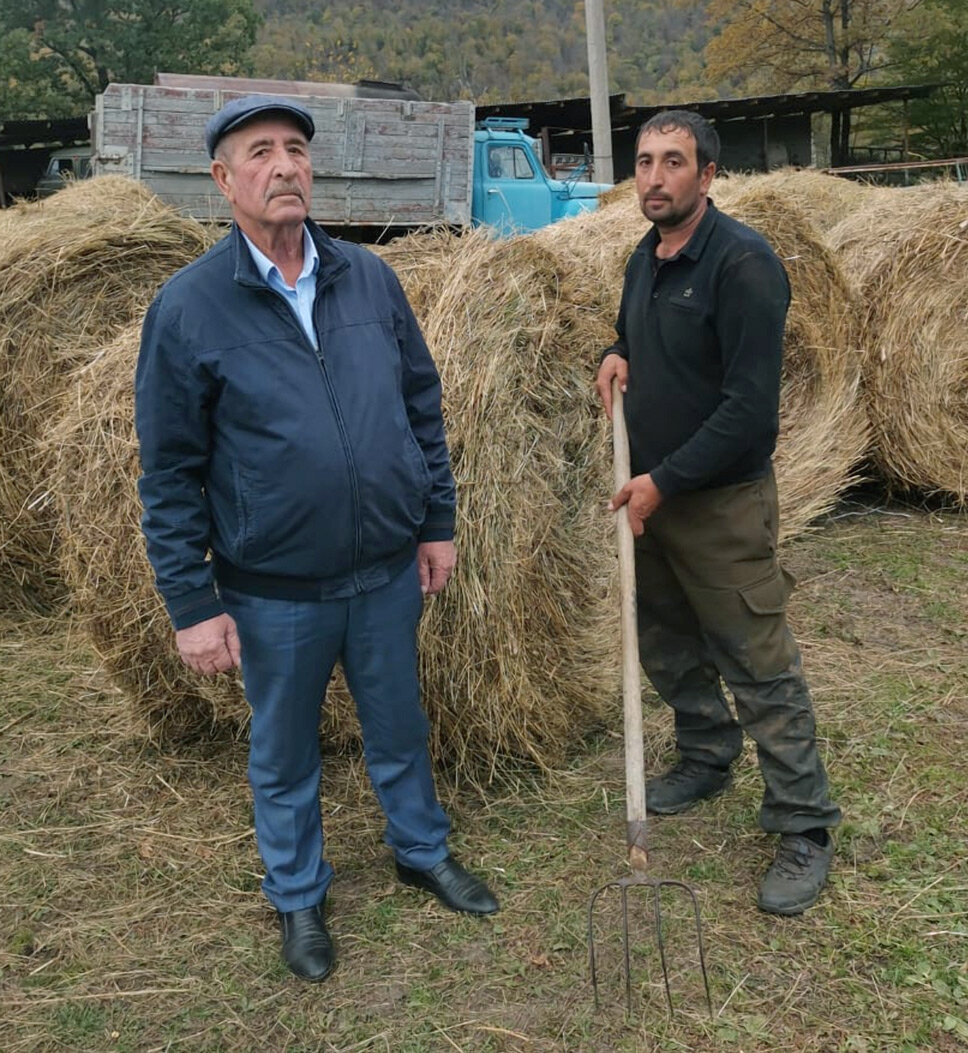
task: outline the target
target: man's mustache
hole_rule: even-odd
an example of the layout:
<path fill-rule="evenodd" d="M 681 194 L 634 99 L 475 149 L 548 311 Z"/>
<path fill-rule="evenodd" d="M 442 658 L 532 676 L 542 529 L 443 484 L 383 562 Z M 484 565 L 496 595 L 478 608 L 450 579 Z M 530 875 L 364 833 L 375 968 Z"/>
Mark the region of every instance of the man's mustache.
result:
<path fill-rule="evenodd" d="M 269 201 L 276 197 L 293 194 L 299 197 L 301 201 L 304 201 L 304 193 L 301 187 L 297 184 L 282 184 L 272 188 L 265 199 Z"/>

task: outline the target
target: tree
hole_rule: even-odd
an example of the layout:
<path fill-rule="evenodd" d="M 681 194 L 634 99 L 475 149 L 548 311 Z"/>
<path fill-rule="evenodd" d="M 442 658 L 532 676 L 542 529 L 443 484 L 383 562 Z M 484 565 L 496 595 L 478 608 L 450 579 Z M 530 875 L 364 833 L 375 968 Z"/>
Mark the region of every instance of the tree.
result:
<path fill-rule="evenodd" d="M 922 8 L 906 19 L 889 52 L 897 63 L 896 79 L 900 83 L 925 82 L 943 85 L 928 98 L 911 101 L 909 114 L 912 128 L 910 145 L 915 152 L 944 157 L 968 156 L 968 7 L 963 0 L 927 0 Z"/>
<path fill-rule="evenodd" d="M 721 30 L 706 47 L 707 73 L 713 81 L 725 80 L 753 92 L 780 92 L 798 90 L 847 90 L 877 80 L 894 62 L 889 53 L 895 23 L 917 7 L 922 0 L 709 0 L 708 15 L 721 23 Z M 834 111 L 831 130 L 831 153 L 834 164 L 846 159 L 849 147 L 849 110 Z"/>
<path fill-rule="evenodd" d="M 232 75 L 247 71 L 246 55 L 255 38 L 260 19 L 250 0 L 0 0 L 0 29 L 10 47 L 6 55 L 19 69 L 31 69 L 30 91 L 24 93 L 20 105 L 35 109 L 44 92 L 38 90 L 44 80 L 56 97 L 79 113 L 89 109 L 95 96 L 111 82 L 150 83 L 158 70 Z M 16 107 L 16 85 L 7 84 L 8 106 Z"/>
<path fill-rule="evenodd" d="M 77 96 L 78 86 L 72 77 L 52 78 L 51 71 L 36 50 L 31 32 L 25 29 L 17 29 L 0 34 L 0 114 L 25 119 L 66 117 L 78 112 Z"/>

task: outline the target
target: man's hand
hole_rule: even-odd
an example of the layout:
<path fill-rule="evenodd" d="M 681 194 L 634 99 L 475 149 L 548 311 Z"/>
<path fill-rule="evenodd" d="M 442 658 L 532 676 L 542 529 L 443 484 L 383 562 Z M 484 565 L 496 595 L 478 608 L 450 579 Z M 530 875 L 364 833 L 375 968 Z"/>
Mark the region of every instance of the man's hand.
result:
<path fill-rule="evenodd" d="M 241 650 L 235 622 L 226 612 L 176 632 L 176 643 L 180 657 L 195 672 L 207 675 L 228 671 L 240 665 Z"/>
<path fill-rule="evenodd" d="M 446 584 L 456 563 L 456 550 L 453 541 L 421 542 L 417 550 L 418 569 L 421 591 L 425 595 L 437 594 Z"/>
<path fill-rule="evenodd" d="M 602 361 L 597 375 L 596 386 L 609 420 L 612 420 L 612 378 L 618 378 L 620 389 L 624 394 L 627 390 L 628 372 L 628 361 L 616 353 L 610 353 Z"/>
<path fill-rule="evenodd" d="M 609 510 L 616 511 L 623 505 L 627 505 L 627 516 L 634 536 L 640 536 L 644 533 L 645 522 L 662 502 L 662 494 L 652 481 L 650 473 L 633 477 L 625 486 L 612 497 L 609 503 Z"/>

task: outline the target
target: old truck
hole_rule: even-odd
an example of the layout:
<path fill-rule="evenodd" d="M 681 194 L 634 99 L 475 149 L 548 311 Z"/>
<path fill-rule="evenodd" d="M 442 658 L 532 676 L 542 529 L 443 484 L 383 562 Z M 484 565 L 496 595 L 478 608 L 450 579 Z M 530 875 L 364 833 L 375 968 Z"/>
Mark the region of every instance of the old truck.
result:
<path fill-rule="evenodd" d="M 328 229 L 358 240 L 374 241 L 416 229 L 444 225 L 455 228 L 486 224 L 504 236 L 534 230 L 559 219 L 595 208 L 603 185 L 581 181 L 578 172 L 565 181 L 551 179 L 541 162 L 538 141 L 526 134 L 527 121 L 513 118 L 490 118 L 476 128 L 474 106 L 469 102 L 439 103 L 399 97 L 369 98 L 309 94 L 275 88 L 273 94 L 293 94 L 312 113 L 317 129 L 311 148 L 314 177 L 312 215 Z M 227 100 L 244 91 L 214 87 L 111 84 L 97 99 L 91 122 L 94 174 L 122 173 L 145 182 L 163 201 L 200 220 L 227 221 L 229 210 L 209 177 L 209 161 L 202 142 L 205 123 Z"/>

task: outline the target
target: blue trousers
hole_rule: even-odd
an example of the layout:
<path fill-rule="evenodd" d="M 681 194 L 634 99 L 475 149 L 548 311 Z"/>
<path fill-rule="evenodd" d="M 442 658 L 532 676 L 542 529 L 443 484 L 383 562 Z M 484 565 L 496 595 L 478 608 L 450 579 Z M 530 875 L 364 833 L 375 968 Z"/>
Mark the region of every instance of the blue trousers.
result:
<path fill-rule="evenodd" d="M 385 840 L 402 864 L 427 870 L 447 856 L 446 838 L 451 826 L 436 797 L 427 743 L 429 725 L 420 703 L 415 633 L 423 605 L 415 561 L 384 587 L 345 599 L 315 602 L 268 599 L 222 589 L 223 603 L 237 625 L 241 643 L 243 680 L 252 715 L 248 773 L 253 795 L 257 844 L 266 872 L 262 888 L 276 910 L 291 911 L 321 903 L 333 878 L 333 867 L 323 859 L 323 835 L 320 806 L 319 719 L 327 685 L 336 661 L 341 660 L 361 725 L 367 771 L 387 820 Z"/>

